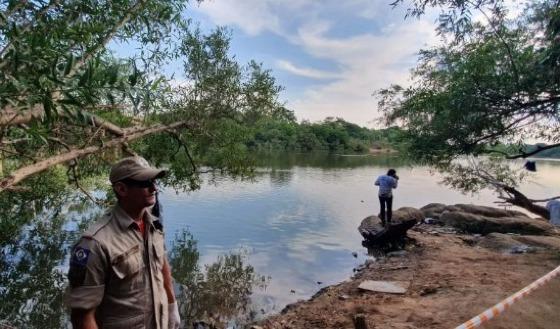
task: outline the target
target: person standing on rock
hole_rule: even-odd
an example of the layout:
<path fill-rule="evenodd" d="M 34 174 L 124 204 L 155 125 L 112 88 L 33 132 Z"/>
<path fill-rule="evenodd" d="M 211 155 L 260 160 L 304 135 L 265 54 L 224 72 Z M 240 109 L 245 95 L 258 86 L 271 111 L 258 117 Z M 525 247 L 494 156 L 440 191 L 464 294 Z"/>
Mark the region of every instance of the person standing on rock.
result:
<path fill-rule="evenodd" d="M 386 175 L 382 175 L 377 178 L 374 185 L 379 186 L 379 193 L 378 193 L 380 204 L 380 214 L 379 216 L 384 226 L 391 224 L 392 212 L 392 203 L 393 199 L 392 190 L 397 188 L 398 182 L 399 177 L 396 175 L 396 171 L 393 169 L 389 169 Z"/>

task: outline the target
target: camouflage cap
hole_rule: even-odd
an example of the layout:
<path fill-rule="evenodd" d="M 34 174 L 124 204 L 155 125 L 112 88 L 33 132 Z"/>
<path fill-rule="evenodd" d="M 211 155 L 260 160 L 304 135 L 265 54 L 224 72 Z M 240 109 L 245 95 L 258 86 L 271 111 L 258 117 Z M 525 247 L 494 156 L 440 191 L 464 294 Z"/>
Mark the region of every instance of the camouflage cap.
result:
<path fill-rule="evenodd" d="M 149 164 L 144 158 L 137 156 L 133 157 L 128 157 L 121 160 L 112 166 L 109 178 L 112 184 L 127 178 L 142 181 L 163 177 L 167 172 L 165 169 L 153 168 Z"/>

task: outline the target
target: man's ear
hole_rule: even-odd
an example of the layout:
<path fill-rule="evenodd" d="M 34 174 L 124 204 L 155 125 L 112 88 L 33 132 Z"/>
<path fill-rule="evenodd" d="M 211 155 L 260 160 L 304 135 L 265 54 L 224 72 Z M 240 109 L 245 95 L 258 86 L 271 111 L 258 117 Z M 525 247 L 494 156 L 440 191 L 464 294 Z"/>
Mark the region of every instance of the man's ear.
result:
<path fill-rule="evenodd" d="M 121 182 L 118 182 L 113 185 L 113 189 L 115 192 L 119 197 L 123 197 L 127 195 L 128 193 L 128 188 L 125 184 Z"/>

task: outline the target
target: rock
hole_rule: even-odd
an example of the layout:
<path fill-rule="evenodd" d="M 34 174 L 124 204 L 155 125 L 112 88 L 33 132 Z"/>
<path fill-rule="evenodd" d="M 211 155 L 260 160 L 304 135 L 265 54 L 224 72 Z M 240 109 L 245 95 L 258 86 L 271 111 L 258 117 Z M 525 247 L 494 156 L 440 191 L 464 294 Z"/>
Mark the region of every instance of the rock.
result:
<path fill-rule="evenodd" d="M 437 219 L 429 217 L 426 217 L 423 222 L 424 222 L 425 224 L 432 225 L 440 223 L 441 222 Z"/>
<path fill-rule="evenodd" d="M 398 294 L 405 294 L 410 284 L 410 283 L 406 281 L 382 281 L 364 280 L 358 287 L 359 289 L 376 292 L 380 292 Z"/>
<path fill-rule="evenodd" d="M 348 295 L 344 294 L 343 295 L 339 295 L 338 298 L 340 300 L 348 300 L 350 297 Z"/>
<path fill-rule="evenodd" d="M 436 293 L 438 289 L 438 287 L 436 286 L 423 286 L 419 294 L 421 295 L 419 296 L 425 296 Z"/>
<path fill-rule="evenodd" d="M 379 244 L 393 241 L 401 239 L 406 236 L 406 231 L 411 228 L 417 223 L 423 220 L 424 216 L 420 210 L 409 207 L 404 207 L 394 211 L 393 213 L 391 225 L 387 227 L 382 226 L 380 219 L 376 216 L 370 216 L 365 218 L 361 223 L 358 230 L 368 243 Z"/>
<path fill-rule="evenodd" d="M 510 210 L 506 210 L 498 208 L 468 204 L 457 204 L 452 207 L 457 208 L 461 211 L 472 214 L 479 215 L 487 217 L 519 217 L 530 218 L 525 214 L 519 211 Z"/>
<path fill-rule="evenodd" d="M 493 232 L 504 233 L 535 234 L 540 235 L 552 233 L 552 226 L 548 223 L 533 219 L 527 216 L 511 217 L 492 217 L 460 211 L 451 211 L 445 210 L 440 217 L 441 221 L 447 225 L 452 226 L 462 231 L 481 234 L 485 235 Z"/>
<path fill-rule="evenodd" d="M 355 258 L 357 258 L 358 255 L 357 252 L 352 252 L 352 256 Z"/>
<path fill-rule="evenodd" d="M 411 207 L 402 207 L 392 212 L 392 221 L 407 221 L 413 219 L 418 223 L 423 221 L 425 217 L 421 210 Z"/>
<path fill-rule="evenodd" d="M 421 208 L 420 209 L 424 216 L 436 219 L 438 219 L 441 214 L 444 210 L 446 206 L 445 204 L 437 203 L 431 203 Z"/>
<path fill-rule="evenodd" d="M 556 251 L 560 251 L 560 237 L 556 236 L 534 236 L 528 235 L 520 236 L 498 233 L 491 233 L 481 239 L 479 245 L 485 248 L 510 253 L 522 253 L 536 251 L 538 248 Z"/>

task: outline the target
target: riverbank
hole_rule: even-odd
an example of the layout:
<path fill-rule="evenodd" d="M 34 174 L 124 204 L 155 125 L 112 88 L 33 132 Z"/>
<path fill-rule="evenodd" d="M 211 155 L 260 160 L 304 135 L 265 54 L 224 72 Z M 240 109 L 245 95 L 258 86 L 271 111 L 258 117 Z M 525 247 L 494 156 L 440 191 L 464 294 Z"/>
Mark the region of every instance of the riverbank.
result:
<path fill-rule="evenodd" d="M 455 233 L 451 230 L 434 230 L 433 225 L 421 224 L 408 233 L 412 241 L 403 251 L 376 257 L 376 261 L 369 261 L 350 279 L 340 284 L 324 288 L 309 300 L 289 305 L 280 313 L 257 324 L 263 328 L 354 328 L 353 319 L 361 313 L 365 318 L 368 328 L 453 328 L 531 283 L 560 264 L 560 238 L 557 233 L 547 237 L 547 247 L 532 247 L 528 250 L 506 251 L 495 241 L 508 239 L 499 235 L 491 235 L 484 237 Z M 560 321 L 559 302 L 560 288 L 560 278 L 556 278 L 548 284 L 514 306 L 504 314 L 489 323 L 485 328 L 554 328 Z M 410 285 L 405 294 L 400 295 L 363 291 L 357 287 L 365 280 L 409 281 Z"/>

